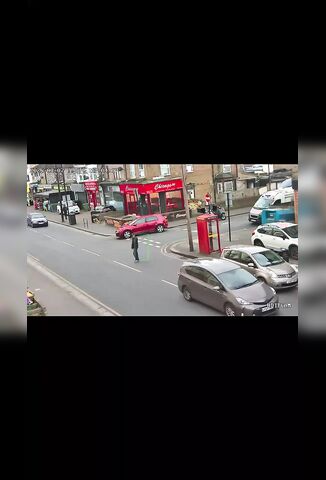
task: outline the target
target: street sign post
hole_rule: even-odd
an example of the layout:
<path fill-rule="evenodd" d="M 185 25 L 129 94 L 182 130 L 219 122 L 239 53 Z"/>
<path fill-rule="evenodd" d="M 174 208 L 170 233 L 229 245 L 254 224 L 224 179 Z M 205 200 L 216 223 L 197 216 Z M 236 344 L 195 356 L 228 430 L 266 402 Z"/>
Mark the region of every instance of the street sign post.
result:
<path fill-rule="evenodd" d="M 227 192 L 226 195 L 226 204 L 228 211 L 228 220 L 229 236 L 229 240 L 231 243 L 231 233 L 230 216 L 230 206 L 233 206 L 232 198 L 232 194 L 231 192 Z"/>

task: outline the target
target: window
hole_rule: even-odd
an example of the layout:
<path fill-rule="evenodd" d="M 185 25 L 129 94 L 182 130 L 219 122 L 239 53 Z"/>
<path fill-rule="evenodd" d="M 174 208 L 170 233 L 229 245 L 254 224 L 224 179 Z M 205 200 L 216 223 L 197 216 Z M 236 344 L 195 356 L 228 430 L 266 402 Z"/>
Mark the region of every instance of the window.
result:
<path fill-rule="evenodd" d="M 145 223 L 145 219 L 140 219 L 138 220 L 137 220 L 131 223 L 130 225 L 141 225 Z"/>
<path fill-rule="evenodd" d="M 186 270 L 187 273 L 196 278 L 202 281 L 206 281 L 205 276 L 205 270 L 202 269 L 198 267 L 187 267 Z"/>
<path fill-rule="evenodd" d="M 164 176 L 170 175 L 170 165 L 168 164 L 160 164 L 161 175 Z"/>
<path fill-rule="evenodd" d="M 170 192 L 166 192 L 166 212 L 175 211 L 180 210 L 184 208 L 181 190 L 177 190 Z"/>
<path fill-rule="evenodd" d="M 218 195 L 219 193 L 223 193 L 223 184 L 221 183 L 217 183 L 217 191 Z"/>
<path fill-rule="evenodd" d="M 152 217 L 148 217 L 145 219 L 146 223 L 150 222 L 157 221 L 157 217 L 155 216 L 150 216 Z"/>
<path fill-rule="evenodd" d="M 255 184 L 254 180 L 247 180 L 247 188 L 249 189 L 254 188 Z"/>
<path fill-rule="evenodd" d="M 193 164 L 186 164 L 186 171 L 187 173 L 192 172 L 193 172 Z"/>
<path fill-rule="evenodd" d="M 195 197 L 195 193 L 194 189 L 189 189 L 188 187 L 187 192 L 190 199 L 194 199 Z"/>
<path fill-rule="evenodd" d="M 145 177 L 144 166 L 144 164 L 138 164 L 138 167 L 139 177 Z"/>
<path fill-rule="evenodd" d="M 231 164 L 223 164 L 223 173 L 231 173 Z"/>
<path fill-rule="evenodd" d="M 259 233 L 267 235 L 272 235 L 272 228 L 270 227 L 263 227 L 265 228 L 260 228 L 258 231 Z"/>
<path fill-rule="evenodd" d="M 241 260 L 240 260 L 242 264 L 248 265 L 248 263 L 253 263 L 253 261 L 250 256 L 246 253 L 242 252 L 241 255 Z"/>
<path fill-rule="evenodd" d="M 136 178 L 135 168 L 135 164 L 130 164 L 130 178 Z"/>
<path fill-rule="evenodd" d="M 227 250 L 224 255 L 224 258 L 229 258 L 231 253 L 231 250 Z"/>
<path fill-rule="evenodd" d="M 229 182 L 224 182 L 224 190 L 225 192 L 232 191 L 233 191 L 233 181 L 227 181 Z"/>
<path fill-rule="evenodd" d="M 227 257 L 231 260 L 238 261 L 240 261 L 240 256 L 241 252 L 234 250 L 233 249 L 230 253 L 229 257 Z"/>
<path fill-rule="evenodd" d="M 205 277 L 206 277 L 204 281 L 210 285 L 214 287 L 216 286 L 220 286 L 219 282 L 217 280 L 214 275 L 207 271 L 205 271 Z"/>

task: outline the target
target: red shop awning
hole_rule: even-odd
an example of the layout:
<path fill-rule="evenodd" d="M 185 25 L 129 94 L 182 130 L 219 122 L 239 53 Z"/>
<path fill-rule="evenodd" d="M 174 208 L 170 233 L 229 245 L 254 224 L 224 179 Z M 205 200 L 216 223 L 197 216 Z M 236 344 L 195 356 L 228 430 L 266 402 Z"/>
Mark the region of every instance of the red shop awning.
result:
<path fill-rule="evenodd" d="M 181 179 L 177 179 L 173 180 L 171 180 L 152 182 L 154 183 L 140 184 L 126 184 L 120 185 L 120 191 L 123 193 L 135 193 L 136 190 L 140 194 L 147 194 L 165 192 L 173 191 L 178 190 L 183 188 L 182 181 Z"/>

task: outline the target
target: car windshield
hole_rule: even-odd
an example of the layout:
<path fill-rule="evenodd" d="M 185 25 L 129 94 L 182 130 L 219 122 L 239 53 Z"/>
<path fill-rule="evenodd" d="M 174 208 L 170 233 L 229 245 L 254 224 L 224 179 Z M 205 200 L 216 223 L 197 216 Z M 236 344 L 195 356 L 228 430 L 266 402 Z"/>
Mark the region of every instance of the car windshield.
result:
<path fill-rule="evenodd" d="M 279 264 L 284 263 L 284 259 L 283 259 L 277 254 L 272 251 L 263 251 L 252 255 L 256 262 L 260 265 L 264 267 L 266 266 L 275 265 Z"/>
<path fill-rule="evenodd" d="M 271 205 L 272 201 L 273 198 L 270 196 L 261 196 L 254 205 L 254 208 L 263 209 L 267 208 Z"/>
<path fill-rule="evenodd" d="M 44 218 L 44 215 L 39 213 L 35 213 L 37 214 L 32 214 L 31 217 L 34 218 Z"/>
<path fill-rule="evenodd" d="M 294 225 L 289 227 L 283 228 L 283 231 L 292 238 L 298 238 L 298 225 Z"/>
<path fill-rule="evenodd" d="M 228 288 L 232 290 L 237 290 L 254 284 L 259 281 L 250 273 L 242 268 L 237 268 L 239 269 L 234 269 L 223 273 L 218 275 L 218 279 Z"/>

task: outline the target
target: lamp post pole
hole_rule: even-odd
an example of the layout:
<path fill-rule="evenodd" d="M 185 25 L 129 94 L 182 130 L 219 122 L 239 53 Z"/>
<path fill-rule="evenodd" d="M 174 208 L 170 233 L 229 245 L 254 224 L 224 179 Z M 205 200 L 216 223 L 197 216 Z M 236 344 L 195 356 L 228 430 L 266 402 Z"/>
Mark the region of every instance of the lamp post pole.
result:
<path fill-rule="evenodd" d="M 190 216 L 189 210 L 188 193 L 186 188 L 185 179 L 185 165 L 182 164 L 181 166 L 183 185 L 183 193 L 185 205 L 187 222 L 188 238 L 189 244 L 189 248 L 190 252 L 193 252 L 194 250 L 192 235 L 191 229 Z"/>
<path fill-rule="evenodd" d="M 60 188 L 60 174 L 59 176 L 60 169 L 56 166 L 55 165 L 54 170 L 56 174 L 56 177 L 58 185 L 59 200 L 60 206 L 61 218 L 63 223 L 64 223 L 64 219 L 62 203 L 62 198 Z"/>

